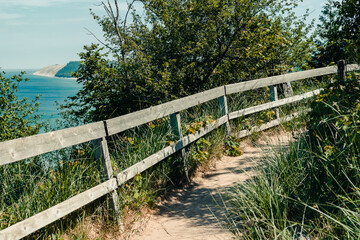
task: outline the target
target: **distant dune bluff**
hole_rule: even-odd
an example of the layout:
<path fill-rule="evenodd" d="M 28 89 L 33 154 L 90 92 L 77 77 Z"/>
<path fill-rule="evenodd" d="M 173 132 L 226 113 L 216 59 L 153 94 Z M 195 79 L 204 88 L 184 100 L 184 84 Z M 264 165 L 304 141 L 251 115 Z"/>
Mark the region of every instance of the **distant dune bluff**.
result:
<path fill-rule="evenodd" d="M 50 77 L 55 77 L 56 73 L 60 70 L 66 66 L 64 65 L 55 64 L 55 65 L 48 66 L 43 68 L 39 70 L 32 74 L 34 74 L 34 75 Z"/>

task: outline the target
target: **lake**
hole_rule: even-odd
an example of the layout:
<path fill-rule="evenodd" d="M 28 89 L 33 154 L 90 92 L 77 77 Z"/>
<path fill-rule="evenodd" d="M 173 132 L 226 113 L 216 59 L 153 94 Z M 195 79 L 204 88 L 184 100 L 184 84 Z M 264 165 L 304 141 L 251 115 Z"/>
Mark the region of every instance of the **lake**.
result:
<path fill-rule="evenodd" d="M 68 96 L 73 96 L 82 88 L 81 84 L 78 84 L 75 79 L 57 78 L 50 77 L 46 77 L 31 75 L 37 70 L 26 70 L 26 74 L 22 77 L 30 79 L 26 82 L 21 82 L 19 85 L 19 90 L 17 96 L 20 98 L 26 97 L 29 99 L 34 100 L 36 96 L 40 95 L 40 101 L 39 113 L 42 117 L 43 120 L 50 120 L 51 123 L 55 122 L 55 119 L 60 118 L 57 103 L 61 104 Z M 20 70 L 4 70 L 0 70 L 6 72 L 5 76 L 10 77 L 21 72 Z"/>

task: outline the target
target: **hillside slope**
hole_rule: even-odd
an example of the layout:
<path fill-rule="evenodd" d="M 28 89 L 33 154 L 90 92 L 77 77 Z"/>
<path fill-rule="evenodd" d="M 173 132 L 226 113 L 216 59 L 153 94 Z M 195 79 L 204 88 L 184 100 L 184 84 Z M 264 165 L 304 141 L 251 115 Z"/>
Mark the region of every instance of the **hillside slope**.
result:
<path fill-rule="evenodd" d="M 55 77 L 58 71 L 65 67 L 65 65 L 64 65 L 54 64 L 56 65 L 52 65 L 42 68 L 34 73 L 32 74 L 34 75 L 50 77 Z"/>
<path fill-rule="evenodd" d="M 80 65 L 80 61 L 71 61 L 67 64 L 55 74 L 55 77 L 72 78 L 72 72 L 76 72 L 79 69 Z"/>

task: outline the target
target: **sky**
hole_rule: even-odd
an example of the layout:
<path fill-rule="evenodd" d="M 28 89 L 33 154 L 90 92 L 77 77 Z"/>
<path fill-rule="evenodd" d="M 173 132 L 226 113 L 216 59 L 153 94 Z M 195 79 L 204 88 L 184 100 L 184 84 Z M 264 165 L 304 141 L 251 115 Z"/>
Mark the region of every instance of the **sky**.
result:
<path fill-rule="evenodd" d="M 0 69 L 38 69 L 49 65 L 58 64 L 65 64 L 70 61 L 79 60 L 78 53 L 82 52 L 83 46 L 92 43 L 97 43 L 97 40 L 87 31 L 89 30 L 94 33 L 97 37 L 102 38 L 102 34 L 101 29 L 91 15 L 89 9 L 93 9 L 97 14 L 101 16 L 105 14 L 104 9 L 100 6 L 101 0 L 0 0 Z M 297 14 L 302 15 L 308 7 L 311 13 L 310 18 L 318 18 L 321 12 L 321 9 L 327 0 L 304 0 L 298 7 Z M 124 15 L 127 7 L 126 0 L 119 0 L 122 15 Z"/>

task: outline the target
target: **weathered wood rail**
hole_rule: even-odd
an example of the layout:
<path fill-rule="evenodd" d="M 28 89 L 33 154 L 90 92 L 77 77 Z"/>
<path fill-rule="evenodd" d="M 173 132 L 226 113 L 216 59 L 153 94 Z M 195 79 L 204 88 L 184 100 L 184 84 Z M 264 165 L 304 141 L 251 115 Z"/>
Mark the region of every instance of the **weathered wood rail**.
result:
<path fill-rule="evenodd" d="M 97 142 L 100 149 L 99 153 L 103 160 L 107 173 L 107 177 L 104 182 L 50 208 L 0 231 L 0 239 L 20 239 L 54 222 L 99 198 L 107 194 L 112 193 L 115 210 L 119 209 L 118 197 L 115 191 L 120 185 L 178 151 L 215 129 L 226 124 L 227 134 L 231 133 L 229 121 L 244 116 L 309 98 L 319 93 L 321 89 L 316 90 L 278 100 L 275 85 L 310 78 L 337 73 L 338 68 L 334 66 L 270 77 L 233 84 L 223 86 L 142 110 L 118 117 L 77 127 L 70 128 L 23 138 L 8 141 L 0 142 L 0 166 L 12 163 L 42 154 L 91 141 Z M 110 136 L 169 115 L 172 120 L 172 127 L 179 139 L 175 144 L 166 147 L 114 176 L 111 166 L 106 138 Z M 183 136 L 181 129 L 179 112 L 214 99 L 219 99 L 219 106 L 222 117 L 217 119 L 194 134 Z M 227 96 L 233 94 L 256 89 L 270 86 L 273 94 L 270 102 L 228 113 Z M 280 124 L 281 122 L 288 121 L 298 114 L 278 118 L 249 131 L 245 130 L 235 134 L 238 137 L 244 137 L 255 131 L 261 131 Z M 360 66 L 356 64 L 346 66 L 348 71 L 360 70 Z"/>

